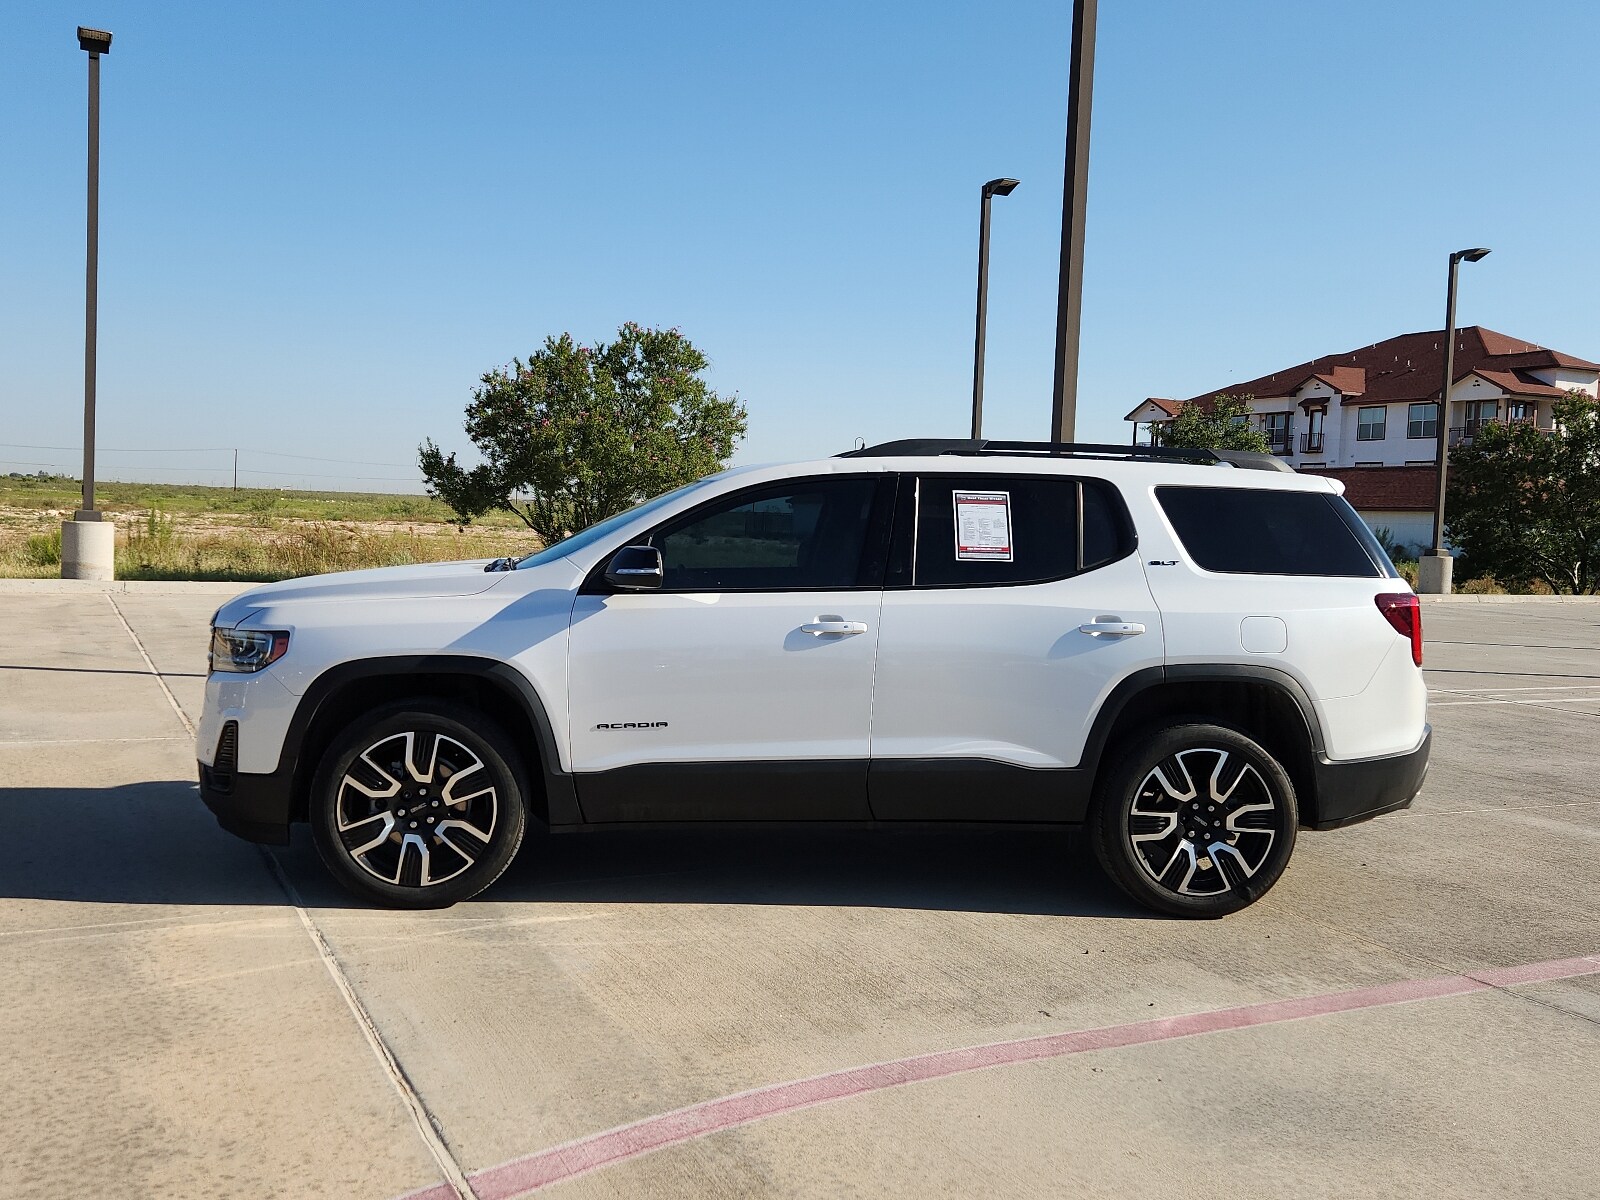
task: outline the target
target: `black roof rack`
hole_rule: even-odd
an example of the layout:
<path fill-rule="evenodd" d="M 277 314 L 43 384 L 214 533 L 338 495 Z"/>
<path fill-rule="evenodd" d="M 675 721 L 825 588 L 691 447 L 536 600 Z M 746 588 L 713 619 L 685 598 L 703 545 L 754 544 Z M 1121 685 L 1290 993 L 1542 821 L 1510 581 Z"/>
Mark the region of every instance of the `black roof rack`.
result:
<path fill-rule="evenodd" d="M 1140 446 L 1116 444 L 1065 443 L 963 439 L 902 439 L 844 452 L 836 457 L 984 456 L 989 455 L 1159 461 L 1172 461 L 1231 466 L 1236 468 L 1293 472 L 1292 468 L 1275 455 L 1256 452 L 1158 446 Z"/>

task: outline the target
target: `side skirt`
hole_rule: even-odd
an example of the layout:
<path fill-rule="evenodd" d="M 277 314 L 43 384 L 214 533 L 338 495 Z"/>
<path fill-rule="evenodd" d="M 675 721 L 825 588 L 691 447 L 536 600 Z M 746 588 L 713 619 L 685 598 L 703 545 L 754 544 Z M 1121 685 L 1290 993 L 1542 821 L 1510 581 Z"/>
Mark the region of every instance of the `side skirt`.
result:
<path fill-rule="evenodd" d="M 584 827 L 625 824 L 811 822 L 900 824 L 908 822 L 1060 825 L 1082 822 L 1088 807 L 1093 774 L 1079 769 L 1035 769 L 983 759 L 793 760 L 730 762 L 649 763 L 574 775 Z"/>
<path fill-rule="evenodd" d="M 873 759 L 869 771 L 869 795 L 873 816 L 880 821 L 920 821 L 1060 824 L 1084 821 L 1092 793 L 1093 772 L 1070 768 L 1032 768 L 985 759 Z"/>
<path fill-rule="evenodd" d="M 864 820 L 871 816 L 867 803 L 867 764 L 865 760 L 762 761 L 647 763 L 573 775 L 584 822 L 593 825 L 647 822 L 667 823 Z"/>

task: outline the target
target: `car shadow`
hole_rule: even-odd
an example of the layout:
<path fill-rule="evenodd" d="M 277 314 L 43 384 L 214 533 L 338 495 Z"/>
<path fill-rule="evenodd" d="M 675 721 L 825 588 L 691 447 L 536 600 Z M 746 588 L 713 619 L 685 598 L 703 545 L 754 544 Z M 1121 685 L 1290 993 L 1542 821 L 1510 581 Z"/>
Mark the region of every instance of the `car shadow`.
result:
<path fill-rule="evenodd" d="M 481 903 L 606 903 L 775 905 L 896 908 L 1049 915 L 1159 919 L 1123 898 L 1101 874 L 1080 839 L 1070 832 L 1015 830 L 814 828 L 790 827 L 637 829 L 531 836 L 505 876 L 466 907 Z M 94 788 L 14 787 L 0 790 L 0 818 L 7 832 L 7 862 L 0 874 L 0 898 L 115 904 L 282 906 L 287 900 L 280 871 L 299 902 L 312 910 L 367 907 L 335 884 L 318 859 L 305 825 L 297 825 L 290 845 L 263 850 L 219 829 L 188 779 Z"/>
<path fill-rule="evenodd" d="M 532 838 L 506 874 L 483 898 L 499 902 L 534 902 L 775 905 L 892 908 L 1092 917 L 1153 918 L 1150 912 L 1125 899 L 1100 872 L 1083 842 L 1073 832 L 945 829 L 811 828 L 791 825 L 766 828 L 689 828 L 592 831 Z"/>
<path fill-rule="evenodd" d="M 261 849 L 224 832 L 201 802 L 196 783 L 189 780 L 144 781 L 101 788 L 65 787 L 0 787 L 0 826 L 5 830 L 5 859 L 0 864 L 0 898 L 131 905 L 285 905 L 287 896 Z M 331 887 L 317 892 L 317 907 L 358 907 L 360 903 Z M 287 848 L 284 865 L 310 855 L 304 870 L 321 869 L 307 838 L 303 849 Z"/>

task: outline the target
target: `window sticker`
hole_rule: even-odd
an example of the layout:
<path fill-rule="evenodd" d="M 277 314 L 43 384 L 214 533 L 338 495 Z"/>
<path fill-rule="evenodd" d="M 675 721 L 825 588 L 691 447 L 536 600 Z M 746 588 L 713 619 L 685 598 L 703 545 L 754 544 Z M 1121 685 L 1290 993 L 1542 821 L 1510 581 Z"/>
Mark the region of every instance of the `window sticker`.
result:
<path fill-rule="evenodd" d="M 955 548 L 957 561 L 984 561 L 1011 562 L 1013 558 L 1010 516 L 1010 493 L 1005 491 L 993 492 L 955 491 L 953 495 L 955 511 Z"/>

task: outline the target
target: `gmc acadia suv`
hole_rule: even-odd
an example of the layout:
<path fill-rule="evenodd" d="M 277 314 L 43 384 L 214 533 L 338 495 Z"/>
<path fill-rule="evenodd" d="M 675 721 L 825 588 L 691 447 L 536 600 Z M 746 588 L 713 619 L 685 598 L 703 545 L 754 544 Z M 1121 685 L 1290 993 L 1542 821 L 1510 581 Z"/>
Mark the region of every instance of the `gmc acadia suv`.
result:
<path fill-rule="evenodd" d="M 1268 455 L 1022 443 L 905 441 L 796 465 L 728 470 L 652 500 L 522 559 L 336 573 L 255 588 L 217 611 L 198 751 L 203 799 L 229 831 L 277 844 L 303 819 L 331 873 L 362 897 L 392 907 L 448 906 L 492 884 L 515 856 L 528 826 L 555 832 L 654 822 L 778 821 L 1047 826 L 1084 824 L 1105 873 L 1138 902 L 1171 914 L 1215 917 L 1252 903 L 1282 875 L 1301 826 L 1323 830 L 1407 806 L 1421 785 L 1430 753 L 1418 602 L 1332 480 L 1292 473 Z"/>

